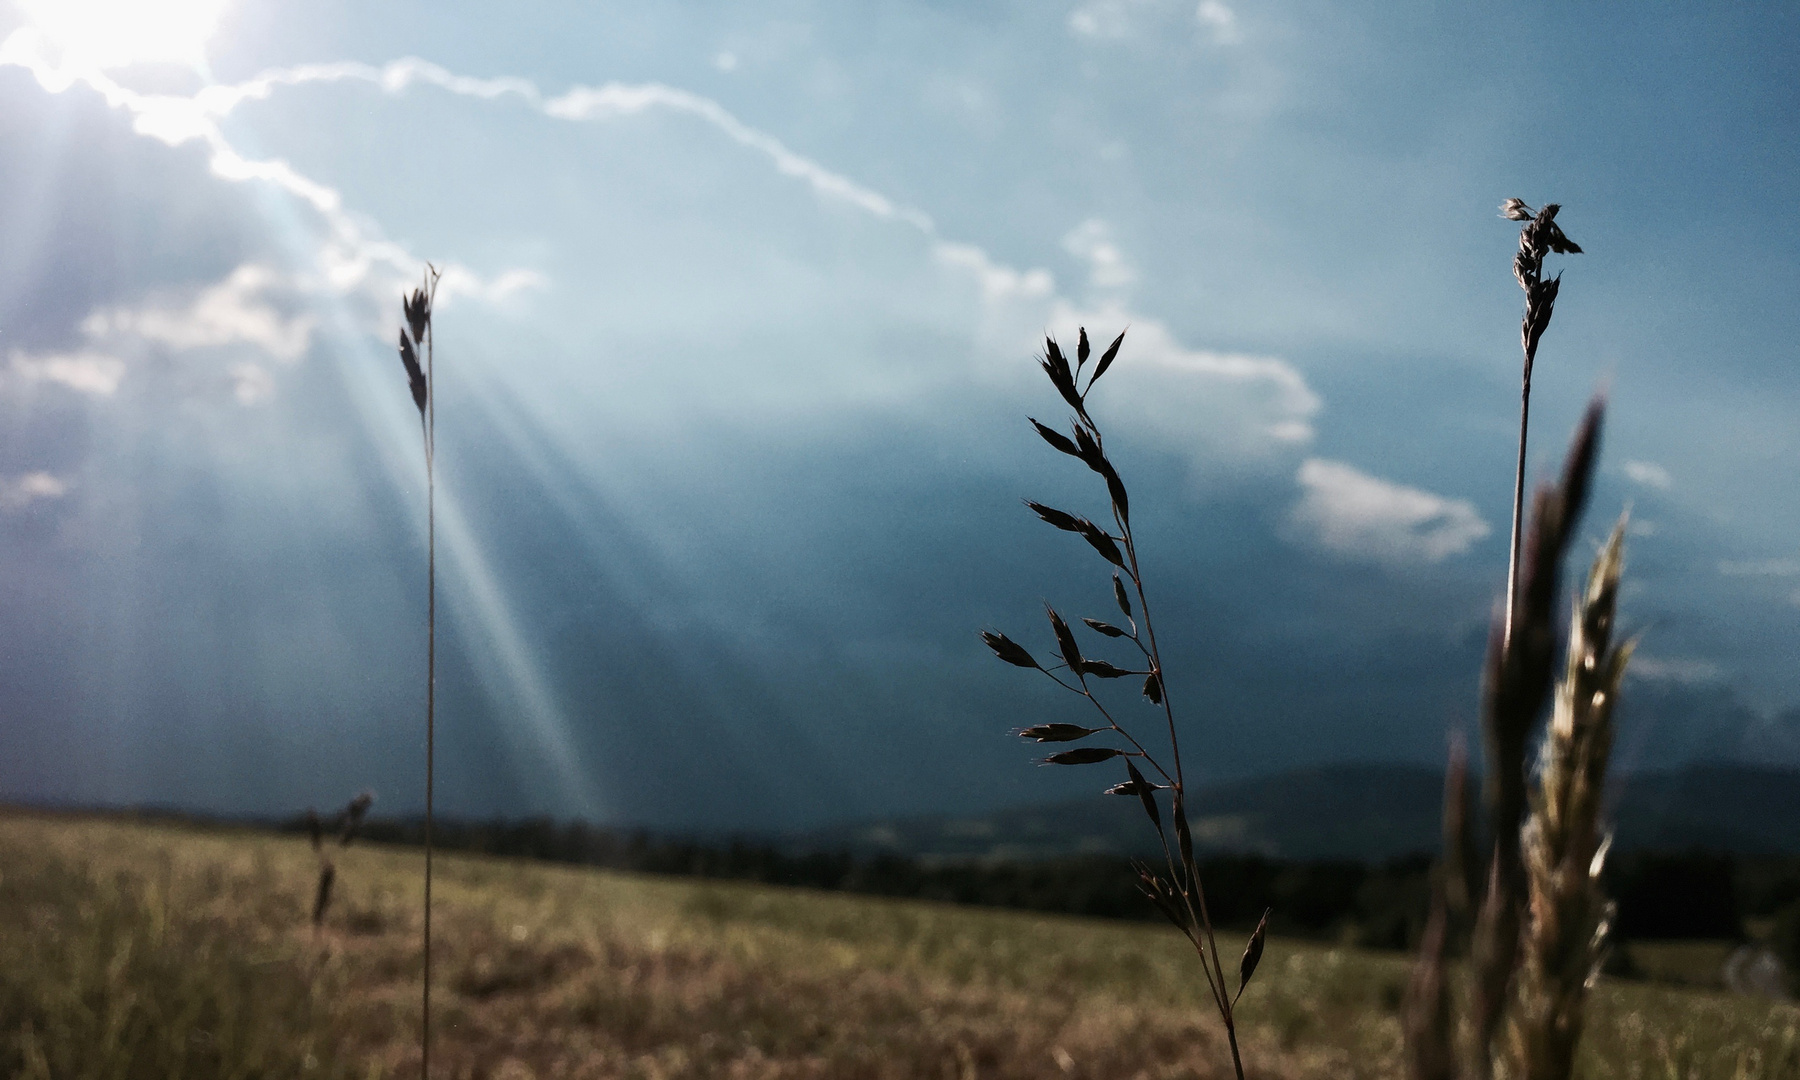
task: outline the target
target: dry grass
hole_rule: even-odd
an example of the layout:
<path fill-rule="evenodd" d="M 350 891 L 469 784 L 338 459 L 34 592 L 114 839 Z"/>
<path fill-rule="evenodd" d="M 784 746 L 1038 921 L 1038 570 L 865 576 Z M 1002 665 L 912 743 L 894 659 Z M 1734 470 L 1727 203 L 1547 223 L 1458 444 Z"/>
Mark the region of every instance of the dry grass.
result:
<path fill-rule="evenodd" d="M 608 873 L 506 860 L 440 855 L 437 887 L 434 1069 L 443 1077 L 1209 1077 L 1229 1075 L 1218 1027 L 1200 1022 L 1207 992 L 1166 928 Z M 339 893 L 316 940 L 307 923 L 317 865 L 305 839 L 12 814 L 0 818 L 0 1071 L 28 1077 L 392 1076 L 418 1074 L 418 853 L 377 848 L 343 850 Z M 1404 957 L 1270 940 L 1264 964 L 1277 977 L 1252 983 L 1241 1033 L 1254 1077 L 1386 1077 L 1398 1073 Z M 1593 1077 L 1800 1077 L 1800 1014 L 1790 1005 L 1603 982 L 1591 1006 L 1579 1071 Z"/>

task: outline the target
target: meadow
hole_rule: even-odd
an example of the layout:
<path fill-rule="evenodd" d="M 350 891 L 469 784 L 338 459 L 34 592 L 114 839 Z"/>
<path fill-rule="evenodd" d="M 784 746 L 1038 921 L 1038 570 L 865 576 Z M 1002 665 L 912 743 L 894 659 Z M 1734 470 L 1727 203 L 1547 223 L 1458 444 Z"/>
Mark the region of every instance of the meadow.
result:
<path fill-rule="evenodd" d="M 434 899 L 434 1070 L 453 1077 L 1209 1077 L 1229 1068 L 1199 980 L 1174 928 L 642 875 L 440 852 Z M 0 816 L 0 1072 L 15 1077 L 384 1077 L 418 1072 L 419 851 L 357 844 L 336 853 L 337 891 L 319 929 L 310 923 L 318 865 L 306 838 L 11 810 Z M 1243 1003 L 1241 1035 L 1251 1075 L 1271 1078 L 1398 1076 L 1401 1070 L 1401 1007 L 1411 957 L 1275 938 Z M 1784 1003 L 1603 978 L 1591 1002 L 1576 1075 L 1595 1078 L 1800 1077 L 1800 1009 Z"/>

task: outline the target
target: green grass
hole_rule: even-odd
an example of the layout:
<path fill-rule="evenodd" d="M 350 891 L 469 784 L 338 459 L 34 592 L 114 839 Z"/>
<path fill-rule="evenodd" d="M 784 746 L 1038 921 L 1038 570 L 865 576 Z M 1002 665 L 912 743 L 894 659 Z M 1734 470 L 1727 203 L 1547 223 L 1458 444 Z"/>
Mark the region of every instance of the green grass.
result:
<path fill-rule="evenodd" d="M 683 879 L 664 879 L 454 854 L 438 857 L 434 1069 L 440 1076 L 874 1077 L 1219 1076 L 1218 1019 L 1204 1010 L 1204 987 L 1172 929 Z M 308 924 L 315 861 L 303 839 L 13 813 L 0 817 L 0 1072 L 17 1077 L 307 1077 L 417 1075 L 420 854 L 354 846 L 338 857 L 340 892 L 320 934 Z M 1274 939 L 1241 1009 L 1251 1074 L 1266 1077 L 1397 1076 L 1406 957 Z M 1800 1077 L 1800 1012 L 1790 1005 L 1644 984 L 1601 984 L 1580 1071 L 1590 1077 Z"/>

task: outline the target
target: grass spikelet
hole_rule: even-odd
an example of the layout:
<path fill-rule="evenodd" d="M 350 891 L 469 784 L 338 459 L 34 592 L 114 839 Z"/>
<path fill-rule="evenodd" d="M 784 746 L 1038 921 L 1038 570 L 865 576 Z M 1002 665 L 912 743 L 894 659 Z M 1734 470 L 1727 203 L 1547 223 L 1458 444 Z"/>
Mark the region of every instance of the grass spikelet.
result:
<path fill-rule="evenodd" d="M 1594 563 L 1572 619 L 1566 669 L 1555 691 L 1553 711 L 1540 754 L 1539 776 L 1522 842 L 1528 893 L 1528 916 L 1523 937 L 1518 1000 L 1510 1026 L 1511 1050 L 1518 1075 L 1533 1078 L 1565 1078 L 1571 1075 L 1576 1045 L 1581 1033 L 1584 998 L 1599 970 L 1610 909 L 1599 882 L 1607 844 L 1601 819 L 1602 796 L 1613 735 L 1613 709 L 1634 642 L 1613 642 L 1613 625 L 1622 564 L 1625 520 L 1622 516 Z"/>

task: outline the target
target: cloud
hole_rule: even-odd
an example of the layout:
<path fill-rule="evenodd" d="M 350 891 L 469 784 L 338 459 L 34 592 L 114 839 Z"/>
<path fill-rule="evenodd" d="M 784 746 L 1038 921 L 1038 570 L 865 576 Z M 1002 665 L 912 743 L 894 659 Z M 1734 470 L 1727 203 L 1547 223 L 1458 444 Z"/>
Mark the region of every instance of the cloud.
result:
<path fill-rule="evenodd" d="M 1128 287 L 1137 281 L 1137 271 L 1113 240 L 1111 226 L 1099 219 L 1089 219 L 1067 234 L 1062 241 L 1062 247 L 1072 255 L 1089 263 L 1089 286 L 1095 290 L 1114 290 Z"/>
<path fill-rule="evenodd" d="M 1308 442 L 1320 402 L 1298 371 L 1279 358 L 1211 352 L 1182 345 L 1166 324 L 1113 302 L 1083 307 L 1058 296 L 1048 270 L 1010 267 L 979 247 L 942 236 L 931 217 L 800 154 L 703 95 L 658 83 L 578 85 L 552 97 L 522 77 L 470 78 L 413 57 L 378 66 L 353 62 L 314 64 L 267 71 L 239 84 L 209 86 L 192 97 L 136 94 L 97 71 L 67 72 L 51 64 L 21 31 L 0 45 L 0 62 L 27 67 L 47 89 L 81 80 L 132 115 L 138 131 L 173 145 L 196 139 L 210 146 L 213 172 L 228 179 L 269 182 L 311 205 L 328 227 L 315 257 L 324 281 L 299 285 L 342 293 L 355 290 L 383 305 L 422 269 L 422 262 L 344 209 L 341 194 L 277 161 L 251 161 L 228 143 L 217 122 L 245 102 L 268 98 L 277 88 L 315 83 L 363 82 L 395 95 L 419 84 L 486 101 L 513 100 L 548 118 L 570 122 L 601 122 L 658 110 L 696 118 L 810 188 L 817 196 L 910 229 L 924 237 L 936 264 L 972 276 L 984 307 L 977 337 L 987 358 L 1016 360 L 1019 345 L 1049 325 L 1072 334 L 1075 325 L 1132 327 L 1132 366 L 1121 365 L 1116 382 L 1130 394 L 1147 432 L 1198 454 L 1259 455 Z M 1088 262 L 1094 290 L 1122 290 L 1135 278 L 1135 271 L 1101 220 L 1080 225 L 1064 241 L 1071 251 Z M 534 271 L 513 269 L 488 278 L 456 263 L 445 267 L 439 301 L 467 294 L 490 302 L 548 282 Z M 1121 30 L 1140 14 L 1162 11 L 1156 0 L 1103 0 L 1086 8 L 1099 34 Z M 260 399 L 259 385 L 237 381 L 238 397 Z"/>
<path fill-rule="evenodd" d="M 98 397 L 106 397 L 115 393 L 125 372 L 125 362 L 104 352 L 89 350 L 34 355 L 15 349 L 9 355 L 11 373 L 27 383 L 46 382 L 62 385 L 77 392 Z"/>
<path fill-rule="evenodd" d="M 67 493 L 68 489 L 66 482 L 47 472 L 35 471 L 11 477 L 0 477 L 0 511 L 11 512 L 25 508 L 38 501 L 59 499 Z"/>
<path fill-rule="evenodd" d="M 217 284 L 202 288 L 186 303 L 113 308 L 92 313 L 81 325 L 82 332 L 92 340 L 133 339 L 179 352 L 242 344 L 253 347 L 274 359 L 291 363 L 303 355 L 309 347 L 317 320 L 309 313 L 285 317 L 270 303 L 270 294 L 292 288 L 290 281 L 266 266 L 246 262 Z"/>
<path fill-rule="evenodd" d="M 455 93 L 490 99 L 510 95 L 523 96 L 548 113 L 557 102 L 544 102 L 533 84 L 521 79 L 470 80 L 417 60 L 401 60 L 381 68 L 355 62 L 303 65 L 263 73 L 243 83 L 210 85 L 192 96 L 138 93 L 121 85 L 96 64 L 66 53 L 53 61 L 57 48 L 34 28 L 26 25 L 0 42 L 0 65 L 27 69 L 46 92 L 59 93 L 81 83 L 100 95 L 110 107 L 129 113 L 135 132 L 173 147 L 197 141 L 209 148 L 208 167 L 215 176 L 233 182 L 267 182 L 312 207 L 327 232 L 314 257 L 325 288 L 344 294 L 360 289 L 385 305 L 402 286 L 417 280 L 426 264 L 400 245 L 379 236 L 368 223 L 345 212 L 340 192 L 297 171 L 285 161 L 249 159 L 227 139 L 218 122 L 244 102 L 265 99 L 278 87 L 314 82 L 369 81 L 394 94 L 416 81 L 436 83 Z M 532 270 L 508 270 L 492 282 L 464 266 L 452 263 L 441 267 L 444 279 L 440 300 L 462 294 L 490 300 L 544 281 Z"/>
<path fill-rule="evenodd" d="M 1216 468 L 1221 453 L 1236 457 L 1259 457 L 1305 445 L 1313 436 L 1312 421 L 1323 405 L 1299 371 L 1281 358 L 1196 349 L 1183 345 L 1163 321 L 1134 314 L 1117 303 L 1083 308 L 1060 300 L 1048 321 L 1059 338 L 1071 339 L 1080 325 L 1107 338 L 1128 326 L 1121 362 L 1107 374 L 1101 393 L 1112 395 L 1112 407 L 1136 434 L 1150 436 L 1169 448 L 1191 455 L 1196 469 Z"/>
<path fill-rule="evenodd" d="M 245 405 L 268 400 L 275 388 L 271 376 L 256 360 L 291 364 L 305 354 L 312 342 L 317 319 L 309 313 L 283 314 L 280 307 L 297 305 L 298 297 L 295 283 L 265 266 L 246 262 L 218 282 L 172 295 L 164 293 L 135 304 L 109 306 L 91 312 L 78 326 L 85 344 L 77 350 L 34 354 L 15 349 L 9 356 L 11 374 L 27 382 L 51 382 L 97 398 L 115 395 L 134 360 L 151 354 L 178 357 L 203 365 L 216 353 L 230 361 L 229 376 L 237 400 Z"/>
<path fill-rule="evenodd" d="M 1238 44 L 1243 38 L 1234 10 L 1219 0 L 1201 0 L 1195 14 L 1196 21 L 1210 33 L 1214 42 L 1221 45 Z"/>
<path fill-rule="evenodd" d="M 1649 656 L 1639 651 L 1632 655 L 1627 670 L 1630 676 L 1650 681 L 1675 683 L 1685 685 L 1695 685 L 1718 682 L 1723 674 L 1720 665 L 1712 661 L 1688 657 L 1663 657 Z"/>
<path fill-rule="evenodd" d="M 1437 562 L 1466 551 L 1491 530 L 1469 501 L 1448 498 L 1371 476 L 1346 463 L 1311 457 L 1301 464 L 1297 477 L 1304 494 L 1290 513 L 1290 525 L 1313 543 L 1341 555 L 1391 563 Z"/>
<path fill-rule="evenodd" d="M 1622 466 L 1622 470 L 1628 479 L 1640 485 L 1666 491 L 1673 487 L 1673 480 L 1667 470 L 1661 466 L 1650 462 L 1634 460 L 1626 460 Z"/>

